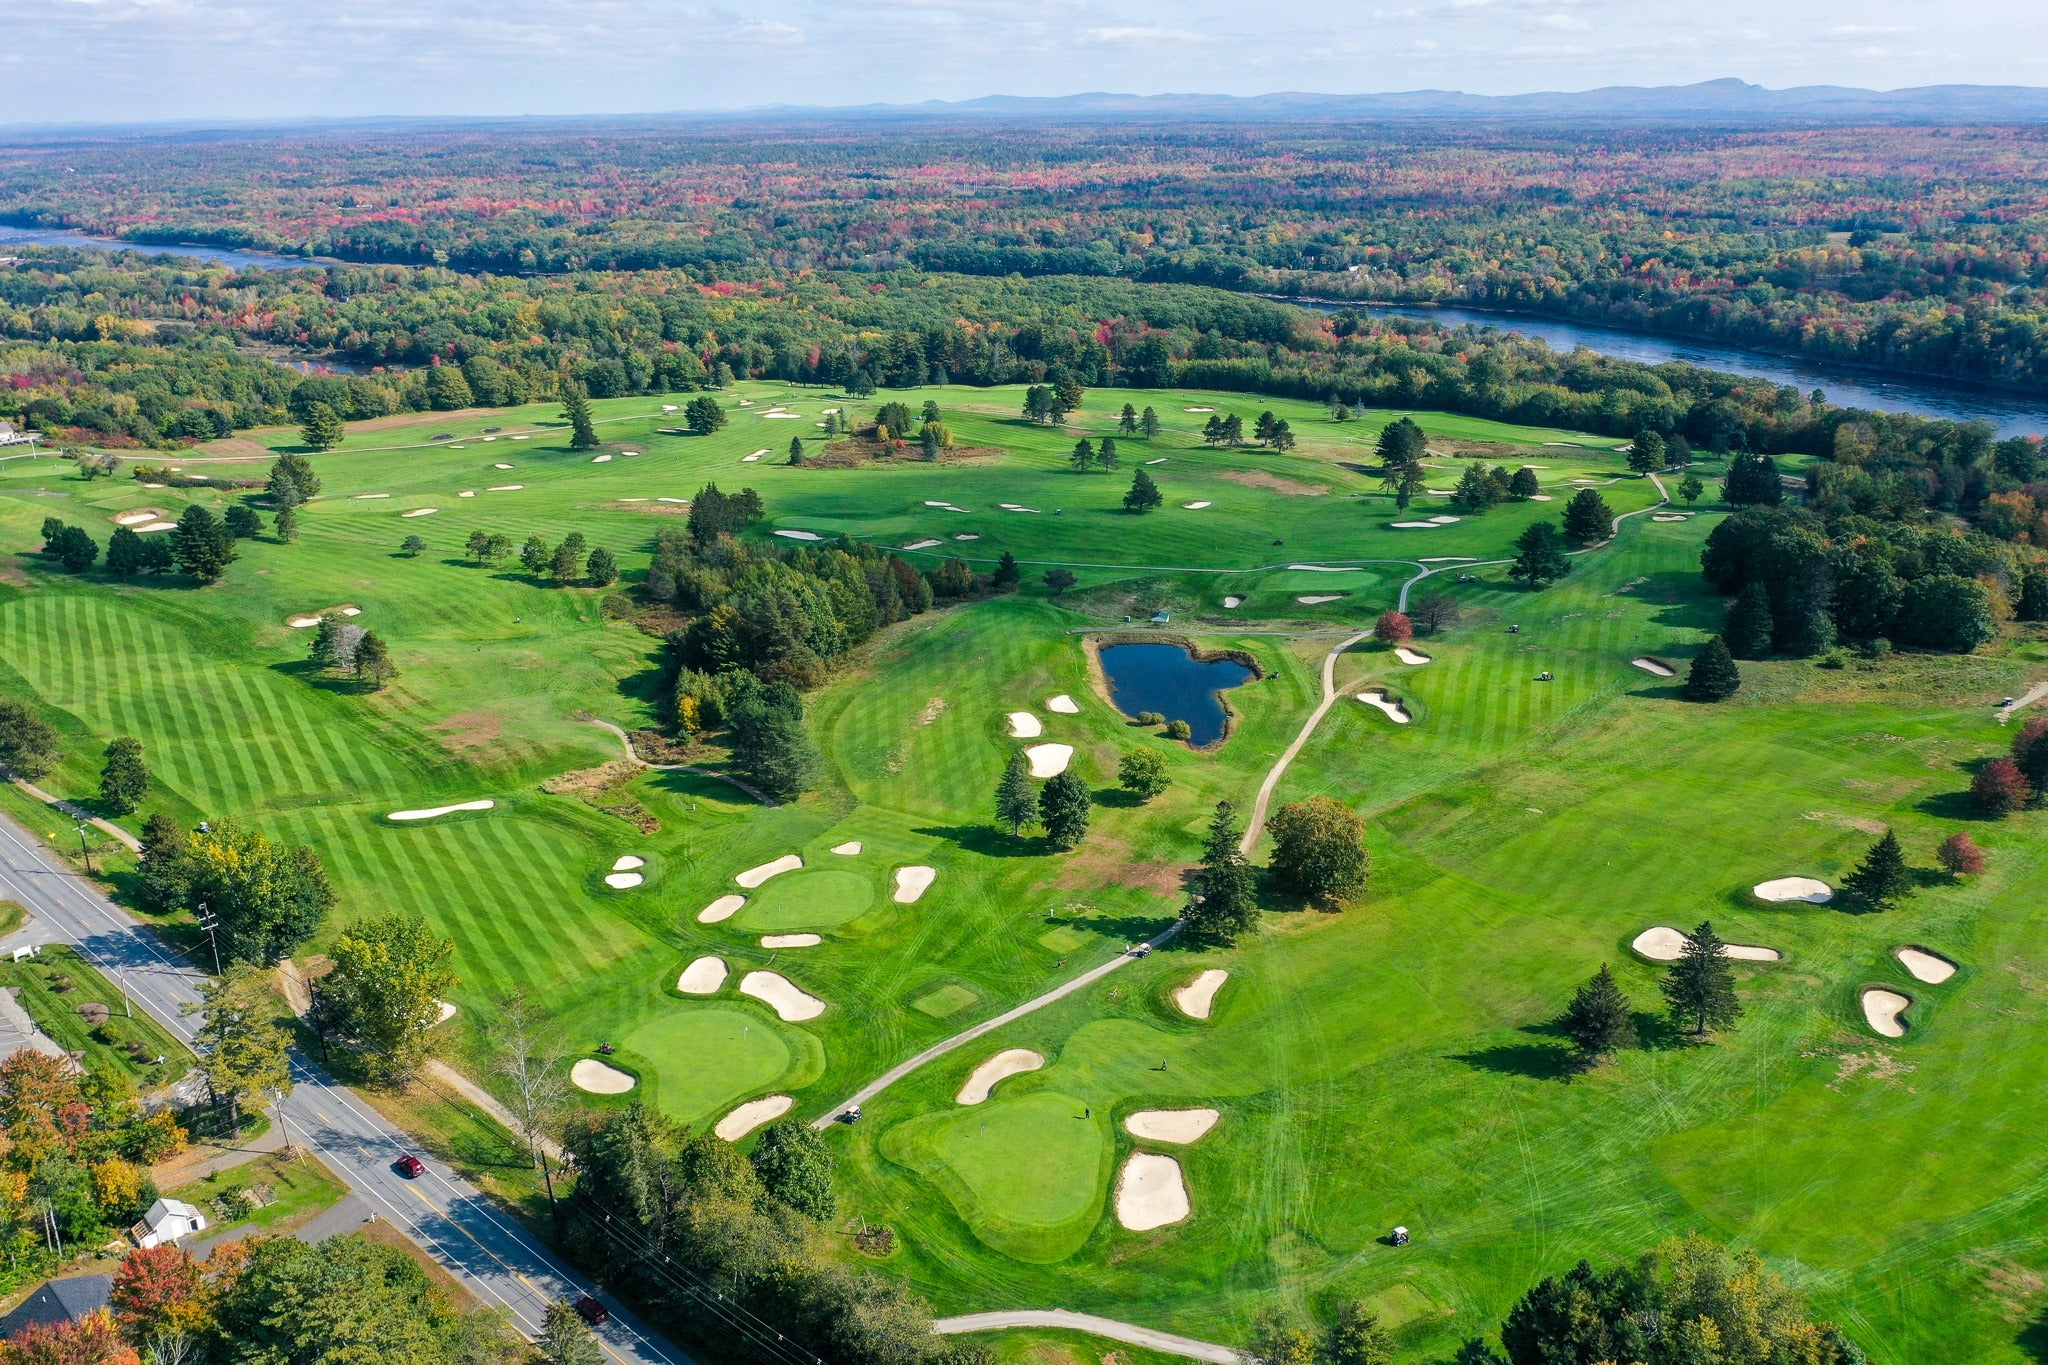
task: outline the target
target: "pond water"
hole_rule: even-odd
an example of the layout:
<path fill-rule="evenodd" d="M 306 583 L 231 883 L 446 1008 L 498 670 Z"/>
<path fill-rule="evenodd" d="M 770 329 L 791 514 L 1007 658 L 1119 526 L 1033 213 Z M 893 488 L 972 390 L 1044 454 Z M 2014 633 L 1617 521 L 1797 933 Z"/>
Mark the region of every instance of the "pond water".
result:
<path fill-rule="evenodd" d="M 187 257 L 218 265 L 269 270 L 301 268 L 321 262 L 260 252 L 198 245 L 158 244 L 97 237 L 72 230 L 0 226 L 0 250 L 10 246 L 34 245 L 66 247 L 85 250 L 132 251 L 142 254 Z"/>
<path fill-rule="evenodd" d="M 1191 728 L 1191 742 L 1199 747 L 1213 743 L 1223 736 L 1228 718 L 1219 692 L 1245 684 L 1255 676 L 1251 668 L 1230 659 L 1196 660 L 1185 647 L 1176 644 L 1128 643 L 1101 647 L 1099 656 L 1117 708 L 1131 718 L 1145 712 L 1158 712 L 1170 720 L 1185 720 Z"/>

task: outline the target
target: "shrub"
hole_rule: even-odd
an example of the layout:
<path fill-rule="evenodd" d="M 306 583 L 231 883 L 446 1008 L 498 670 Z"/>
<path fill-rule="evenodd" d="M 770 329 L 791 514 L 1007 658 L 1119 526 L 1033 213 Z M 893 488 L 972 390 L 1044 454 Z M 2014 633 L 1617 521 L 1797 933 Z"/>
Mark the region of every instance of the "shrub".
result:
<path fill-rule="evenodd" d="M 1191 739 L 1191 726 L 1187 721 L 1177 719 L 1167 723 L 1164 730 L 1165 737 L 1171 740 L 1186 741 Z"/>
<path fill-rule="evenodd" d="M 2001 818 L 2021 808 L 2032 797 L 2032 786 L 2016 764 L 2010 758 L 1998 758 L 1987 763 L 1977 774 L 1971 783 L 1971 796 L 1981 811 L 1994 818 Z"/>
<path fill-rule="evenodd" d="M 1414 624 L 1407 615 L 1397 610 L 1390 609 L 1379 616 L 1375 626 L 1375 639 L 1391 646 L 1405 644 L 1414 637 Z"/>
<path fill-rule="evenodd" d="M 1957 831 L 1943 841 L 1937 851 L 1937 858 L 1943 868 L 1953 877 L 1982 874 L 1985 867 L 1984 853 L 1965 832 Z"/>

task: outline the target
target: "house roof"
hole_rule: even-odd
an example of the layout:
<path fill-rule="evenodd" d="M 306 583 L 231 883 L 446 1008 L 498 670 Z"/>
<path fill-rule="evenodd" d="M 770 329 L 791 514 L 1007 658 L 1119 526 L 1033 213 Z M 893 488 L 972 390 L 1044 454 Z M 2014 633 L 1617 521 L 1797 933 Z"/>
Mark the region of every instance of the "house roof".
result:
<path fill-rule="evenodd" d="M 201 1217 L 201 1211 L 194 1205 L 166 1197 L 158 1199 L 147 1212 L 144 1221 L 154 1228 L 160 1227 L 167 1221 L 175 1218 L 190 1221 Z"/>
<path fill-rule="evenodd" d="M 47 1325 L 75 1321 L 108 1306 L 111 1296 L 112 1276 L 101 1274 L 49 1281 L 39 1288 L 10 1313 L 0 1319 L 0 1338 L 11 1339 L 31 1325 Z"/>

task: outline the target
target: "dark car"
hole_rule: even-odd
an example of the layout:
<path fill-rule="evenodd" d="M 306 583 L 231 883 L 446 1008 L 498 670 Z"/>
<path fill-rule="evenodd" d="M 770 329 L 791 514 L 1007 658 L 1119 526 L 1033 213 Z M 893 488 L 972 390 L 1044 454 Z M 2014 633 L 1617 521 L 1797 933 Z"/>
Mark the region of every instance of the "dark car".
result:
<path fill-rule="evenodd" d="M 426 1170 L 423 1162 L 416 1156 L 408 1154 L 397 1159 L 393 1164 L 393 1169 L 404 1178 L 415 1179 L 423 1175 Z"/>
<path fill-rule="evenodd" d="M 574 1309 L 587 1324 L 594 1327 L 604 1324 L 609 1318 L 609 1310 L 595 1298 L 585 1294 L 574 1303 Z"/>

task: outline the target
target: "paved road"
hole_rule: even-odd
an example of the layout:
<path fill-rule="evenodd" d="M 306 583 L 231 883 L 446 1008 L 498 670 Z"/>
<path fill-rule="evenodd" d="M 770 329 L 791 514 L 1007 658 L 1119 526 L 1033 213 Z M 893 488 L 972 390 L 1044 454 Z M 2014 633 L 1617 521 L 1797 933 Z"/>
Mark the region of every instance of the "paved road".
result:
<path fill-rule="evenodd" d="M 1256 795 L 1240 844 L 1240 852 L 1248 857 L 1263 832 L 1271 799 L 1281 777 L 1339 697 L 1334 684 L 1334 668 L 1339 657 L 1352 646 L 1370 637 L 1374 631 L 1368 630 L 1353 635 L 1334 646 L 1324 657 L 1321 674 L 1322 698 L 1293 740 L 1266 774 Z M 1400 606 L 1405 608 L 1407 587 L 1404 583 Z"/>
<path fill-rule="evenodd" d="M 537 1335 L 547 1303 L 595 1292 L 589 1282 L 561 1262 L 469 1183 L 443 1164 L 429 1159 L 425 1176 L 409 1182 L 390 1169 L 396 1157 L 416 1149 L 402 1132 L 307 1060 L 294 1056 L 295 1091 L 273 1111 L 294 1143 L 307 1147 L 347 1182 L 356 1196 L 442 1264 L 485 1305 L 506 1308 L 523 1331 Z M 197 1022 L 182 1011 L 198 1001 L 205 975 L 183 961 L 156 936 L 51 855 L 34 836 L 0 815 L 0 896 L 20 901 L 34 916 L 28 929 L 8 941 L 71 942 L 148 1013 L 176 1036 L 190 1042 Z M 620 1365 L 690 1365 L 690 1358 L 643 1328 L 617 1303 L 606 1298 L 614 1316 L 599 1335 L 608 1358 Z"/>
<path fill-rule="evenodd" d="M 1196 1340 L 1092 1315 L 1057 1309 L 989 1312 L 939 1320 L 933 1324 L 933 1330 L 942 1335 L 1011 1328 L 1061 1328 L 1084 1332 L 1165 1353 L 1219 1365 L 1242 1365 L 1249 1357 L 1232 1347 Z"/>

